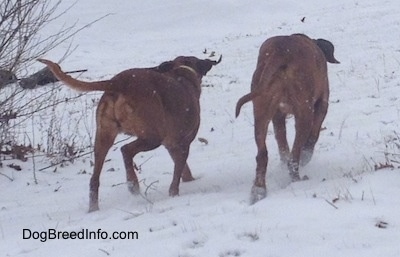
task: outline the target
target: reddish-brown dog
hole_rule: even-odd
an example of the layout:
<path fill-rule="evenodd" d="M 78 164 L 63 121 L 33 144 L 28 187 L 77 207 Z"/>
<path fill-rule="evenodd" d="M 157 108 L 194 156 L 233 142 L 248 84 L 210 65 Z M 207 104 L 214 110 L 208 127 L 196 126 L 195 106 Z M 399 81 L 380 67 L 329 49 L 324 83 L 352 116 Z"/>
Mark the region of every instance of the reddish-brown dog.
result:
<path fill-rule="evenodd" d="M 81 91 L 105 91 L 99 102 L 96 115 L 97 126 L 94 149 L 95 161 L 93 174 L 90 181 L 90 193 L 89 212 L 99 210 L 98 199 L 99 178 L 106 155 L 118 134 L 123 133 L 136 136 L 136 140 L 123 146 L 121 150 L 126 170 L 127 181 L 129 190 L 136 194 L 140 192 L 138 179 L 134 169 L 133 157 L 139 152 L 152 150 L 162 145 L 166 147 L 174 162 L 174 171 L 173 178 L 169 191 L 170 196 L 175 196 L 179 194 L 180 177 L 184 181 L 190 181 L 194 179 L 186 162 L 188 157 L 190 145 L 197 133 L 200 122 L 200 110 L 199 99 L 201 91 L 201 79 L 212 67 L 222 61 L 203 60 L 193 57 L 180 56 L 172 61 L 165 62 L 154 68 L 132 69 L 126 70 L 118 74 L 109 80 L 92 82 L 86 82 L 75 79 L 64 73 L 59 65 L 44 59 L 38 60 L 47 65 L 57 79 L 74 89 Z"/>
<path fill-rule="evenodd" d="M 268 154 L 266 144 L 266 136 L 269 123 L 272 120 L 276 139 L 278 144 L 281 161 L 286 162 L 293 181 L 300 180 L 299 164 L 305 165 L 311 159 L 315 145 L 318 139 L 322 123 L 326 115 L 328 107 L 329 89 L 327 70 L 327 62 L 334 63 L 340 63 L 333 57 L 334 48 L 332 43 L 323 39 L 313 40 L 302 34 L 296 34 L 289 36 L 276 36 L 265 41 L 261 46 L 256 69 L 253 75 L 251 87 L 251 92 L 238 100 L 236 108 L 236 117 L 240 112 L 241 106 L 248 101 L 253 101 L 254 121 L 254 133 L 258 152 L 256 158 L 257 163 L 255 180 L 252 190 L 252 203 L 266 196 L 266 183 L 265 179 L 268 160 Z M 287 143 L 285 121 L 287 114 L 293 114 L 295 119 L 295 126 L 296 134 L 291 152 Z"/>

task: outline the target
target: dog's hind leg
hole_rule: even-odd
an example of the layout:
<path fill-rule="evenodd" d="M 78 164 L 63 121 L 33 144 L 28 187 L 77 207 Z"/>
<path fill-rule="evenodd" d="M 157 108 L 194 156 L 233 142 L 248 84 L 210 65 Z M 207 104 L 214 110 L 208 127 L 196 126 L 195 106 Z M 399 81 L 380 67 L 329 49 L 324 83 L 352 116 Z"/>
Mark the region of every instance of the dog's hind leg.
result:
<path fill-rule="evenodd" d="M 256 116 L 255 114 L 255 124 L 254 129 L 255 139 L 257 147 L 257 152 L 256 161 L 257 165 L 256 170 L 256 174 L 253 186 L 251 190 L 250 203 L 253 204 L 259 200 L 265 198 L 267 194 L 266 183 L 266 177 L 268 158 L 268 152 L 266 144 L 266 138 L 269 121 L 269 117 L 266 115 L 262 115 Z"/>
<path fill-rule="evenodd" d="M 174 162 L 174 171 L 172 183 L 171 183 L 169 191 L 170 196 L 175 196 L 179 195 L 179 186 L 180 180 L 184 171 L 184 169 L 188 168 L 187 164 L 186 163 L 188 157 L 189 151 L 190 143 L 186 144 L 182 144 L 178 146 L 167 148 L 168 152 L 169 150 L 170 155 Z"/>
<path fill-rule="evenodd" d="M 315 145 L 318 140 L 321 129 L 321 127 L 327 113 L 328 107 L 328 101 L 326 100 L 320 100 L 315 104 L 314 111 L 314 119 L 312 128 L 309 136 L 302 150 L 300 157 L 300 164 L 304 166 L 305 165 L 311 160 L 314 150 Z"/>
<path fill-rule="evenodd" d="M 269 95 L 264 98 L 258 97 L 260 98 L 253 99 L 254 125 L 254 132 L 255 140 L 257 147 L 256 164 L 256 174 L 253 186 L 251 190 L 250 203 L 253 204 L 259 200 L 265 198 L 267 194 L 266 181 L 266 176 L 268 160 L 268 152 L 266 143 L 268 127 L 271 120 L 272 120 L 277 109 L 279 97 L 275 98 Z"/>
<path fill-rule="evenodd" d="M 311 130 L 313 126 L 313 110 L 305 105 L 304 107 L 298 108 L 299 110 L 297 114 L 295 114 L 295 128 L 296 132 L 291 154 L 290 158 L 288 162 L 288 167 L 291 178 L 293 182 L 300 180 L 299 170 L 300 158 L 301 152 L 309 137 Z"/>
<path fill-rule="evenodd" d="M 95 211 L 99 209 L 98 200 L 99 179 L 104 162 L 105 158 L 117 135 L 117 128 L 108 130 L 109 129 L 103 129 L 99 125 L 96 132 L 94 148 L 94 156 L 95 160 L 93 173 L 90 182 L 89 207 L 89 212 Z"/>
<path fill-rule="evenodd" d="M 153 150 L 161 145 L 161 140 L 151 140 L 138 138 L 138 139 L 132 142 L 121 147 L 121 150 L 123 157 L 126 173 L 127 183 L 129 191 L 133 194 L 137 194 L 140 193 L 139 183 L 134 167 L 133 159 L 136 154 L 140 152 Z"/>
<path fill-rule="evenodd" d="M 289 161 L 290 152 L 287 139 L 286 130 L 286 115 L 280 111 L 278 110 L 275 114 L 272 121 L 276 140 L 278 145 L 281 163 L 287 163 L 288 159 Z"/>
<path fill-rule="evenodd" d="M 187 163 L 186 164 L 183 170 L 182 175 L 182 180 L 183 182 L 187 182 L 195 180 L 192 175 L 191 171 Z"/>

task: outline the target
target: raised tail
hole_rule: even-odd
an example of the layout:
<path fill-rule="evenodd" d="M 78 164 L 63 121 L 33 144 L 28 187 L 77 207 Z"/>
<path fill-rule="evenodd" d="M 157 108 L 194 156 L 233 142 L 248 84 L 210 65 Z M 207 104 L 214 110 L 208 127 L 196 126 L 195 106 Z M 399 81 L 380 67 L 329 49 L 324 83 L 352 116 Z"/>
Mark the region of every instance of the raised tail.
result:
<path fill-rule="evenodd" d="M 110 91 L 115 90 L 115 87 L 113 88 L 111 81 L 107 80 L 103 81 L 87 82 L 81 81 L 73 78 L 62 71 L 60 66 L 57 64 L 49 60 L 43 59 L 36 59 L 40 62 L 46 65 L 56 78 L 73 89 L 84 92 L 95 91 Z"/>

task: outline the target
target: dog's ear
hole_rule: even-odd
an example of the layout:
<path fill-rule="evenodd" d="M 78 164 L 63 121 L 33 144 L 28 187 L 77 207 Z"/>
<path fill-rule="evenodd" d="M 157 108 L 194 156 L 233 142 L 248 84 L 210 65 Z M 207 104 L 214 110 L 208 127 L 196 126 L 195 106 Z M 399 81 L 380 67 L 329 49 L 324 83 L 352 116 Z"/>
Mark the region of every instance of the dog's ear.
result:
<path fill-rule="evenodd" d="M 334 46 L 330 41 L 323 39 L 316 39 L 318 40 L 313 40 L 322 51 L 324 54 L 326 58 L 327 62 L 332 63 L 340 63 L 339 61 L 335 59 L 334 54 Z"/>
<path fill-rule="evenodd" d="M 214 62 L 210 60 L 206 59 L 207 60 L 198 60 L 198 62 L 196 64 L 197 67 L 196 68 L 199 73 L 203 76 L 207 75 L 208 70 L 209 72 L 214 64 Z"/>
<path fill-rule="evenodd" d="M 156 68 L 157 71 L 163 73 L 170 71 L 174 68 L 174 62 L 172 61 L 167 61 L 162 63 L 157 67 Z"/>

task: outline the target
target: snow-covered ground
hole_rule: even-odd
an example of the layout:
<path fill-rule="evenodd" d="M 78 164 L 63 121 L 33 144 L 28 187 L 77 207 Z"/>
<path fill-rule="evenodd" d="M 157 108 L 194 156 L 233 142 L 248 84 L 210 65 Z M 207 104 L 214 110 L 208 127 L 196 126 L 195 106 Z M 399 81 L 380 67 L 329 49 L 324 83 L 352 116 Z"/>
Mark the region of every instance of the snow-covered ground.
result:
<path fill-rule="evenodd" d="M 14 180 L 0 175 L 0 256 L 160 256 L 164 257 L 237 256 L 262 257 L 326 256 L 400 257 L 400 174 L 396 160 L 400 152 L 399 140 L 400 108 L 400 6 L 398 1 L 354 1 L 342 0 L 300 1 L 178 0 L 163 1 L 79 0 L 58 24 L 52 24 L 49 31 L 56 31 L 63 22 L 86 24 L 106 14 L 111 14 L 75 36 L 74 42 L 80 46 L 62 65 L 65 70 L 88 68 L 82 79 L 93 80 L 108 78 L 127 68 L 153 66 L 179 55 L 194 55 L 200 58 L 208 58 L 203 49 L 223 56 L 223 61 L 203 79 L 201 125 L 198 136 L 209 140 L 207 145 L 195 140 L 192 145 L 189 161 L 196 181 L 181 184 L 179 197 L 169 198 L 168 191 L 174 165 L 164 148 L 136 156 L 135 161 L 142 168 L 139 177 L 144 197 L 131 195 L 124 184 L 125 174 L 118 144 L 111 149 L 101 177 L 100 196 L 100 211 L 88 213 L 88 185 L 92 169 L 89 155 L 63 167 L 40 169 L 49 166 L 49 159 L 37 157 L 26 162 L 4 161 L 0 171 Z M 299 172 L 311 179 L 291 184 L 288 172 L 280 166 L 276 144 L 271 130 L 268 139 L 270 159 L 267 178 L 268 198 L 249 206 L 249 194 L 255 172 L 255 148 L 251 104 L 245 105 L 238 119 L 234 119 L 234 109 L 237 99 L 249 91 L 251 77 L 255 67 L 259 46 L 270 36 L 303 32 L 313 38 L 324 38 L 333 41 L 339 65 L 328 64 L 331 94 L 329 111 L 312 161 Z M 50 230 L 76 232 L 86 230 L 98 232 L 134 231 L 139 239 L 60 239 L 56 240 L 24 239 L 23 229 L 38 232 Z M 45 57 L 56 61 L 64 54 L 65 48 L 61 47 Z M 11 163 L 22 165 L 22 172 L 6 167 Z M 395 168 L 373 168 L 387 163 L 386 157 Z M 289 120 L 289 136 L 293 139 L 293 120 Z M 38 183 L 34 184 L 33 173 L 35 169 Z M 64 92 L 76 94 L 65 86 Z"/>

